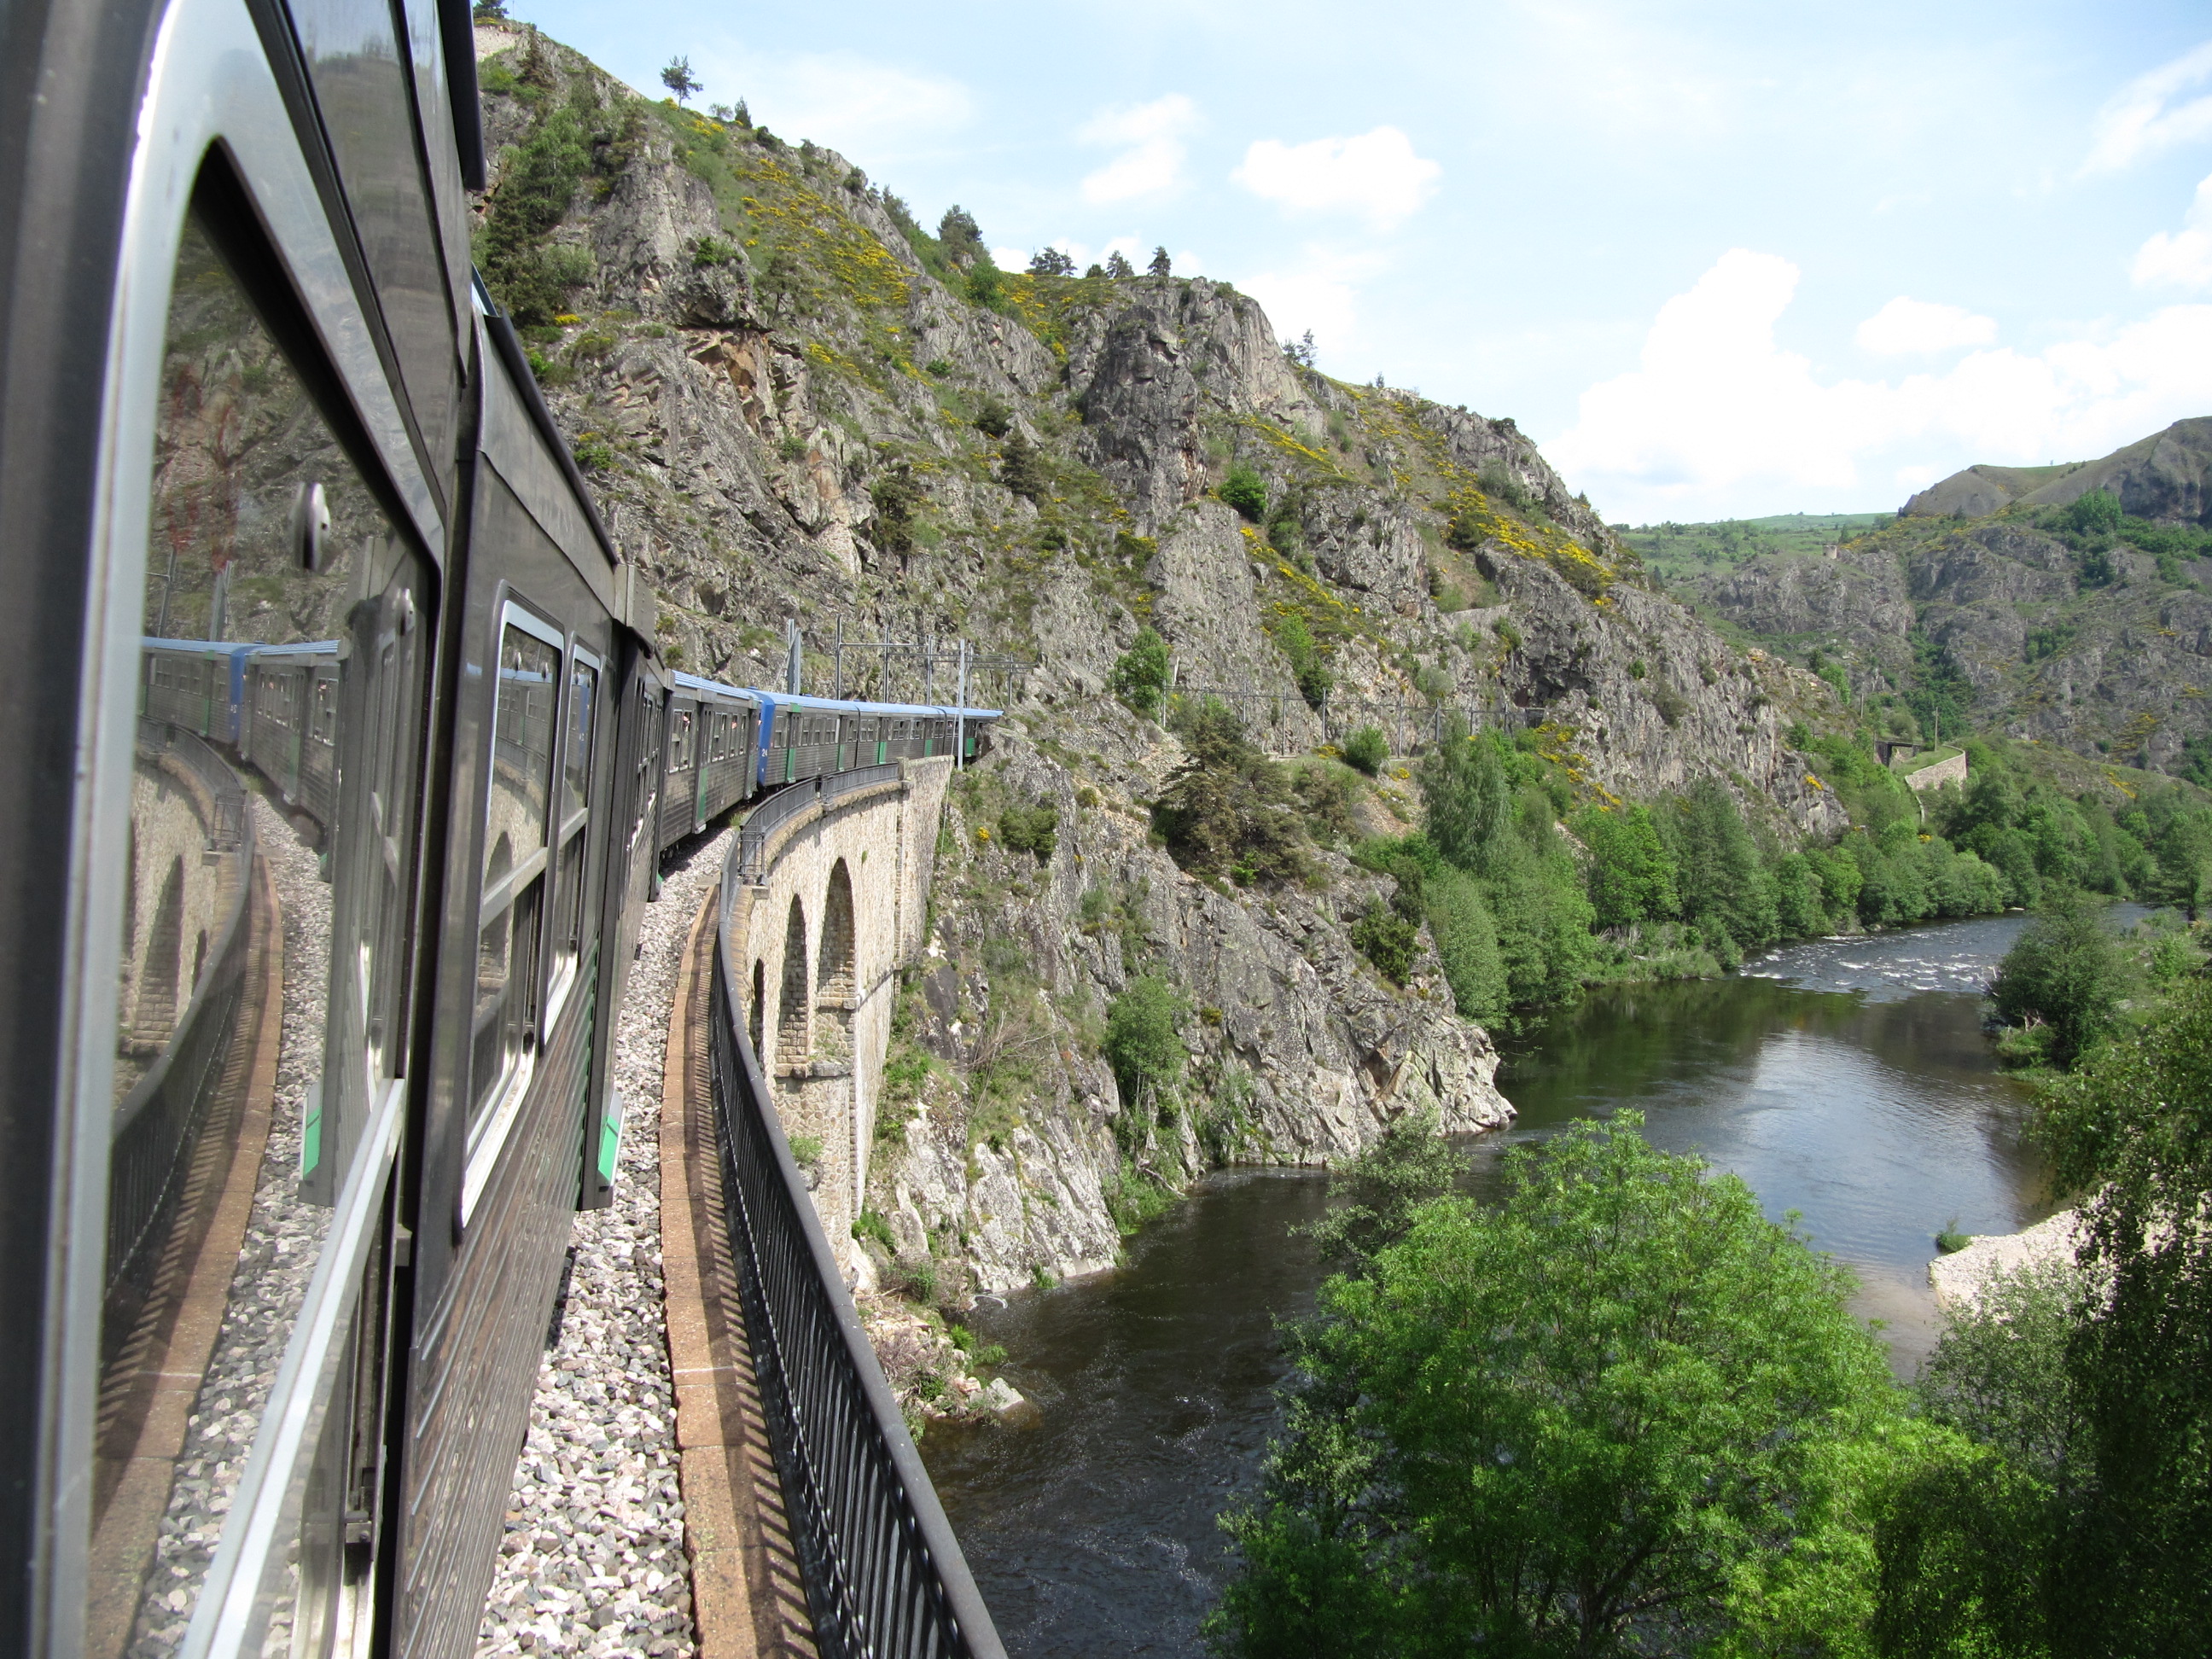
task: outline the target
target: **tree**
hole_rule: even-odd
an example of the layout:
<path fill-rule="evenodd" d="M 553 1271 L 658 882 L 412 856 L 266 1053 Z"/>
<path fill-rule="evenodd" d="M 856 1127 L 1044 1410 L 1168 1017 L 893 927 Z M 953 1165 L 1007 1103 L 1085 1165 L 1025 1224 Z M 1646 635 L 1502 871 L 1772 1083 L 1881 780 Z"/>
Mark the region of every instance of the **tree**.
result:
<path fill-rule="evenodd" d="M 1273 638 L 1284 654 L 1304 699 L 1311 708 L 1320 708 L 1333 682 L 1333 673 L 1302 612 L 1286 607 L 1270 629 Z"/>
<path fill-rule="evenodd" d="M 1292 363 L 1310 369 L 1316 366 L 1316 345 L 1312 330 L 1306 330 L 1299 341 L 1284 343 L 1282 349 L 1285 357 Z"/>
<path fill-rule="evenodd" d="M 1133 1106 L 1147 1097 L 1171 1097 L 1180 1086 L 1188 1063 L 1188 1054 L 1177 1029 L 1188 1006 L 1170 981 L 1157 975 L 1139 975 L 1110 1003 L 1103 1050 L 1115 1074 L 1125 1107 Z"/>
<path fill-rule="evenodd" d="M 1154 807 L 1154 823 L 1178 866 L 1204 878 L 1228 877 L 1243 884 L 1301 880 L 1310 873 L 1309 842 L 1300 807 L 1285 768 L 1267 757 L 1249 740 L 1235 714 L 1218 700 L 1209 699 L 1179 715 L 1177 727 L 1189 757 L 1171 774 Z"/>
<path fill-rule="evenodd" d="M 1466 1166 L 1465 1156 L 1443 1138 L 1437 1110 L 1430 1108 L 1406 1113 L 1388 1124 L 1381 1139 L 1330 1178 L 1328 1213 L 1306 1230 L 1317 1243 L 1322 1261 L 1335 1272 L 1363 1275 L 1371 1273 L 1378 1252 L 1403 1240 L 1421 1206 L 1449 1194 Z"/>
<path fill-rule="evenodd" d="M 1077 270 L 1072 258 L 1059 248 L 1048 246 L 1037 251 L 1032 257 L 1028 266 L 1030 274 L 1049 276 L 1073 276 Z"/>
<path fill-rule="evenodd" d="M 937 235 L 947 255 L 957 264 L 965 264 L 983 250 L 983 240 L 977 221 L 956 203 L 940 218 Z"/>
<path fill-rule="evenodd" d="M 1414 1210 L 1407 1237 L 1376 1252 L 1370 1275 L 1328 1281 L 1317 1319 L 1293 1333 L 1299 1373 L 1258 1500 L 1225 1520 L 1242 1560 L 1211 1623 L 1218 1649 L 1237 1656 L 1590 1656 L 1632 1651 L 1835 1652 L 1872 1611 L 1864 1533 L 1899 1450 L 1944 1437 L 1904 1417 L 1881 1349 L 1845 1307 L 1851 1276 L 1765 1218 L 1744 1183 L 1646 1145 L 1632 1112 L 1508 1153 L 1502 1205 L 1446 1197 Z"/>
<path fill-rule="evenodd" d="M 2064 509 L 2061 516 L 2066 527 L 2078 534 L 2089 535 L 2118 530 L 2123 514 L 2122 505 L 2117 495 L 2100 488 L 2087 491 Z"/>
<path fill-rule="evenodd" d="M 2059 1067 L 2070 1066 L 2087 1048 L 2110 1032 L 2122 994 L 2122 963 L 2099 908 L 2076 890 L 2060 888 L 2047 898 L 2035 921 L 2026 929 L 2002 960 L 1990 994 L 2001 1018 L 2014 1025 L 2041 1024 L 2050 1029 L 2048 1056 Z"/>
<path fill-rule="evenodd" d="M 1169 253 L 1164 246 L 1158 246 L 1156 249 L 1148 267 L 1149 275 L 1165 278 L 1171 274 L 1171 262 Z"/>
<path fill-rule="evenodd" d="M 1611 812 L 1591 810 L 1582 815 L 1577 828 L 1591 856 L 1588 881 L 1589 896 L 1600 928 L 1620 927 L 1673 916 L 1677 908 L 1674 862 L 1662 842 L 1649 808 L 1642 805 L 1625 805 Z"/>
<path fill-rule="evenodd" d="M 1443 743 L 1421 763 L 1418 776 L 1426 812 L 1428 835 L 1443 860 L 1477 875 L 1488 874 L 1496 862 L 1497 849 L 1510 825 L 1512 809 L 1511 790 L 1496 746 L 1484 737 Z"/>
<path fill-rule="evenodd" d="M 661 81 L 680 104 L 687 102 L 689 98 L 702 89 L 702 84 L 694 76 L 687 57 L 678 56 L 672 58 L 660 73 Z"/>
<path fill-rule="evenodd" d="M 1109 252 L 1104 273 L 1110 278 L 1119 279 L 1130 277 L 1134 275 L 1133 268 L 1127 258 L 1119 251 L 1115 250 Z"/>
<path fill-rule="evenodd" d="M 1001 480 L 1011 492 L 1034 502 L 1049 491 L 1049 476 L 1042 451 L 1017 430 L 1009 434 L 1003 445 L 1001 460 Z"/>
<path fill-rule="evenodd" d="M 1168 646 L 1156 630 L 1148 623 L 1139 629 L 1130 649 L 1117 659 L 1109 680 L 1112 690 L 1133 712 L 1146 718 L 1156 718 L 1170 678 L 1170 659 Z"/>
<path fill-rule="evenodd" d="M 476 0 L 472 10 L 472 21 L 478 22 L 503 21 L 507 18 L 506 0 Z"/>
<path fill-rule="evenodd" d="M 1424 887 L 1429 924 L 1446 982 L 1452 991 L 1456 1012 L 1464 1018 L 1488 1023 L 1506 1012 L 1510 984 L 1498 944 L 1496 924 L 1479 883 L 1462 871 L 1444 866 L 1428 878 Z"/>

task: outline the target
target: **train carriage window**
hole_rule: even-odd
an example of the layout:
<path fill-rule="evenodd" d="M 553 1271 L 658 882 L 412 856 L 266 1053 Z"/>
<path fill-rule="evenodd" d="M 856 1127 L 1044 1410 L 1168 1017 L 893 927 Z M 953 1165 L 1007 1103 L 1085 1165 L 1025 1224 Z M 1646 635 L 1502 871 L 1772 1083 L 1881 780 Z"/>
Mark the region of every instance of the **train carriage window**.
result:
<path fill-rule="evenodd" d="M 495 1151 L 505 1114 L 524 1094 L 538 1037 L 540 988 L 540 950 L 545 910 L 562 639 L 560 631 L 510 601 L 501 617 L 478 916 L 478 949 L 471 1074 L 471 1104 L 465 1212 L 488 1171 L 477 1155 L 487 1144 Z"/>
<path fill-rule="evenodd" d="M 265 250 L 229 256 L 204 193 L 187 217 L 173 267 L 151 465 L 145 586 L 114 602 L 137 607 L 145 687 L 128 778 L 118 945 L 106 1231 L 94 1461 L 87 1651 L 173 1652 L 199 1599 L 224 1518 L 243 1513 L 247 1443 L 267 1412 L 286 1344 L 333 1225 L 332 1203 L 375 1125 L 396 1123 L 423 688 L 422 565 L 382 503 L 390 493 L 361 469 L 310 385 L 276 342 L 304 329 L 272 330 L 240 276 L 270 266 Z M 344 1571 L 343 1514 L 374 1501 L 354 1480 L 380 1408 L 342 1380 L 327 1397 L 329 1472 L 275 1471 L 309 1491 L 264 1607 L 270 1641 L 312 1642 Z M 373 1296 L 359 1292 L 341 1341 L 354 1354 L 381 1328 Z"/>

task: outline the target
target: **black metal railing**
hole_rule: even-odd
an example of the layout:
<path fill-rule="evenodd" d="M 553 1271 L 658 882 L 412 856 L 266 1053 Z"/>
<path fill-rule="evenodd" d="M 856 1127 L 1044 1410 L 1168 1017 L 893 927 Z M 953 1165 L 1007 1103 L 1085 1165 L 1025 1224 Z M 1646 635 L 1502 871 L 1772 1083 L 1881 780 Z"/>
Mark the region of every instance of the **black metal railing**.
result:
<path fill-rule="evenodd" d="M 254 843 L 243 786 L 217 753 L 194 734 L 160 722 L 141 721 L 139 744 L 143 755 L 173 757 L 197 776 L 210 795 L 209 852 L 232 861 L 229 899 L 207 955 L 190 988 L 188 1001 L 156 1057 L 119 1104 L 112 1124 L 106 1286 L 108 1297 L 144 1296 L 175 1214 L 200 1136 L 222 1084 L 243 993 L 250 931 L 247 921 Z"/>
<path fill-rule="evenodd" d="M 832 1659 L 1003 1659 L 1004 1651 L 858 1316 L 787 1143 L 732 993 L 727 899 L 738 874 L 733 855 L 726 876 L 714 964 L 710 1012 L 710 1073 L 728 1234 L 764 1416 L 820 1650 Z"/>
<path fill-rule="evenodd" d="M 740 825 L 732 869 L 734 879 L 746 884 L 757 884 L 765 878 L 766 846 L 772 835 L 797 814 L 818 803 L 823 804 L 842 795 L 898 779 L 902 763 L 896 761 L 800 781 L 779 789 L 750 811 Z"/>

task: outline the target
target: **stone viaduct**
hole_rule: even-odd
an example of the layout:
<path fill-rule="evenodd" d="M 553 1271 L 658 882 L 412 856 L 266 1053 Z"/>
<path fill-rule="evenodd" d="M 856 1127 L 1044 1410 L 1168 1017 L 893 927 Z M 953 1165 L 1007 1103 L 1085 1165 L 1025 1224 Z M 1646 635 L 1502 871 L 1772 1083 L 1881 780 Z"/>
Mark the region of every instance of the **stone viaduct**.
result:
<path fill-rule="evenodd" d="M 850 1235 L 866 1185 L 899 968 L 918 957 L 927 943 L 927 902 L 943 804 L 953 763 L 946 757 L 901 762 L 897 776 L 816 801 L 774 828 L 763 845 L 756 882 L 729 886 L 722 901 L 738 1000 L 785 1129 L 809 1175 L 819 1219 L 848 1273 L 861 1260 Z"/>

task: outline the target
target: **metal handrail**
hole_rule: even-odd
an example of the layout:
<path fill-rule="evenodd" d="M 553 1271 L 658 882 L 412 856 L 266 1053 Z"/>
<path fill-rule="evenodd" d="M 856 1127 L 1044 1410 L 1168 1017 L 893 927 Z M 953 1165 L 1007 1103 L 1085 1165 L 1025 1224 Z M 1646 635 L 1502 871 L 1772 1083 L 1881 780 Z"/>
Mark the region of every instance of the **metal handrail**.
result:
<path fill-rule="evenodd" d="M 728 904 L 739 870 L 734 849 L 726 875 L 711 982 L 709 1070 L 729 1241 L 768 1431 L 821 1652 L 837 1659 L 1001 1659 L 1005 1652 L 858 1316 L 787 1142 L 734 995 Z"/>
<path fill-rule="evenodd" d="M 774 832 L 808 807 L 875 785 L 896 781 L 901 775 L 901 763 L 895 761 L 799 781 L 777 790 L 749 811 L 739 826 L 732 868 L 735 882 L 757 886 L 765 878 L 765 846 Z"/>

